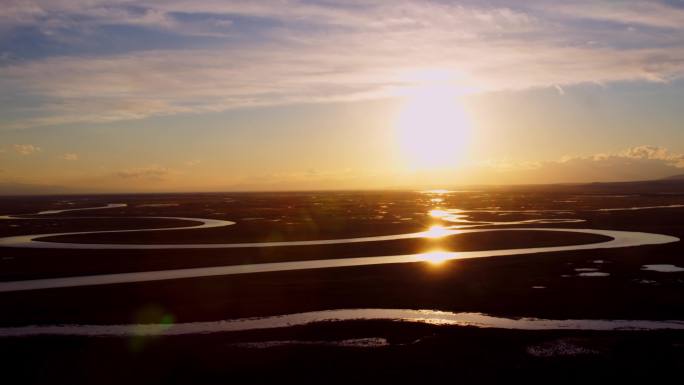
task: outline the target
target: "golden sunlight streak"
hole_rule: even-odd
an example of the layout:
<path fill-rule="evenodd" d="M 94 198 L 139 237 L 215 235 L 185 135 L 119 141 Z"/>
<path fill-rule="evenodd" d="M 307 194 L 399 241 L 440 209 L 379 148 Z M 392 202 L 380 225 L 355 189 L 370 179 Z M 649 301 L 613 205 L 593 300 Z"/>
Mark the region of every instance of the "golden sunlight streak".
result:
<path fill-rule="evenodd" d="M 448 235 L 452 235 L 453 233 L 452 231 L 448 230 L 442 226 L 438 225 L 433 225 L 435 226 L 431 226 L 428 230 L 423 233 L 423 236 L 427 238 L 440 238 Z"/>
<path fill-rule="evenodd" d="M 454 191 L 443 189 L 432 189 L 434 190 L 429 190 L 421 191 L 419 192 L 425 194 L 438 195 L 442 195 L 447 194 L 452 192 Z"/>
<path fill-rule="evenodd" d="M 398 117 L 396 128 L 398 142 L 402 155 L 405 159 L 410 169 L 421 170 L 447 169 L 457 166 L 464 159 L 470 130 L 470 125 L 462 105 L 459 101 L 459 93 L 457 88 L 446 79 L 433 79 L 429 78 L 405 93 L 406 100 Z"/>
<path fill-rule="evenodd" d="M 430 252 L 424 253 L 420 255 L 420 259 L 431 264 L 435 265 L 439 265 L 448 260 L 456 258 L 456 253 L 452 252 L 440 251 L 432 251 Z"/>
<path fill-rule="evenodd" d="M 429 211 L 429 216 L 435 218 L 442 218 L 446 216 L 450 215 L 450 213 L 446 211 L 442 210 L 435 209 Z"/>

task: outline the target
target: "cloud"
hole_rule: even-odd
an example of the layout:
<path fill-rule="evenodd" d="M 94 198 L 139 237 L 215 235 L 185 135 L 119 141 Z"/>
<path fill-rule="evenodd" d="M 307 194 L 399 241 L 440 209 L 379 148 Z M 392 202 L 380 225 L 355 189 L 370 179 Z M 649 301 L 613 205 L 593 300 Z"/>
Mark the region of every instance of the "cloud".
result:
<path fill-rule="evenodd" d="M 16 153 L 26 156 L 41 151 L 41 147 L 35 146 L 31 144 L 14 144 L 13 147 Z"/>
<path fill-rule="evenodd" d="M 154 165 L 152 166 L 142 167 L 136 168 L 132 168 L 119 171 L 115 174 L 120 178 L 127 179 L 138 179 L 152 181 L 161 181 L 166 180 L 167 176 L 171 173 L 170 169 L 163 167 Z"/>
<path fill-rule="evenodd" d="M 555 83 L 554 87 L 557 90 L 558 94 L 562 96 L 565 95 L 565 91 L 560 85 L 556 84 Z"/>
<path fill-rule="evenodd" d="M 76 161 L 79 159 L 79 155 L 75 153 L 66 153 L 62 155 L 61 159 L 69 161 Z"/>
<path fill-rule="evenodd" d="M 542 167 L 542 163 L 540 162 L 527 161 L 519 162 L 513 162 L 505 160 L 489 160 L 478 163 L 478 166 L 487 168 L 499 171 L 522 170 L 534 170 L 538 169 Z"/>
<path fill-rule="evenodd" d="M 479 164 L 479 177 L 485 180 L 492 180 L 495 174 L 498 183 L 549 183 L 613 181 L 646 180 L 661 178 L 684 173 L 684 154 L 673 153 L 667 149 L 662 147 L 645 145 L 630 148 L 613 154 L 604 153 L 585 156 L 566 156 L 557 161 L 535 162 L 520 162 L 490 161 Z"/>
<path fill-rule="evenodd" d="M 0 14 L 6 28 L 29 26 L 42 29 L 47 36 L 62 33 L 86 37 L 94 33 L 86 29 L 115 25 L 162 29 L 177 36 L 212 35 L 211 41 L 196 45 L 201 48 L 151 46 L 124 52 L 52 56 L 0 66 L 0 86 L 16 95 L 23 109 L 36 112 L 31 116 L 6 120 L 0 127 L 11 128 L 90 122 L 97 123 L 177 114 L 200 113 L 252 106 L 358 100 L 396 96 L 400 89 L 414 85 L 412 74 L 427 69 L 443 69 L 451 73 L 456 86 L 480 92 L 554 86 L 562 94 L 563 86 L 587 82 L 602 83 L 630 80 L 666 82 L 684 75 L 684 9 L 662 3 L 632 1 L 616 7 L 613 2 L 585 2 L 560 5 L 556 2 L 532 1 L 523 6 L 515 2 L 489 5 L 468 1 L 457 3 L 418 0 L 333 2 L 287 1 L 140 1 L 60 1 L 12 2 Z M 230 28 L 230 35 L 223 36 L 213 28 Z M 667 28 L 667 32 L 653 32 L 652 28 Z M 251 20 L 249 26 L 232 20 Z"/>
<path fill-rule="evenodd" d="M 617 23 L 680 30 L 684 24 L 684 8 L 674 7 L 665 3 L 654 1 L 635 1 L 629 0 L 618 2 L 580 1 L 557 3 L 553 5 L 553 11 L 559 14 L 577 18 L 588 19 L 602 21 L 608 21 Z"/>
<path fill-rule="evenodd" d="M 680 168 L 684 168 L 684 155 L 672 153 L 667 149 L 662 147 L 647 145 L 634 147 L 621 152 L 620 156 L 633 159 L 643 159 L 660 160 L 670 165 Z"/>
<path fill-rule="evenodd" d="M 151 8 L 136 8 L 134 2 L 123 0 L 104 1 L 100 0 L 35 0 L 31 1 L 19 0 L 6 0 L 3 4 L 3 9 L 0 13 L 0 19 L 5 27 L 18 27 L 34 26 L 39 28 L 44 34 L 57 34 L 59 30 L 77 25 L 84 26 L 105 25 L 130 25 L 169 26 L 171 22 L 166 12 Z M 74 20 L 79 20 L 76 25 Z"/>

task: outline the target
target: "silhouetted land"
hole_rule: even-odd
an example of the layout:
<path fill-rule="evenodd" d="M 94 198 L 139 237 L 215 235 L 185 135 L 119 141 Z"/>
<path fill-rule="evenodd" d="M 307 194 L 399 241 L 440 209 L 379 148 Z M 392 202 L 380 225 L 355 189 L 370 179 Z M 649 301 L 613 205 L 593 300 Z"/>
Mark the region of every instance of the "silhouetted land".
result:
<path fill-rule="evenodd" d="M 354 321 L 269 330 L 175 337 L 132 338 L 35 337 L 0 340 L 3 377 L 17 379 L 7 383 L 238 383 L 291 382 L 306 383 L 390 381 L 409 382 L 443 379 L 469 383 L 515 381 L 554 383 L 658 382 L 670 375 L 679 375 L 684 366 L 684 331 L 624 332 L 535 331 L 490 330 L 378 321 Z M 659 273 L 640 269 L 643 264 L 684 264 L 684 246 L 681 242 L 662 245 L 513 256 L 447 262 L 437 266 L 421 263 L 295 271 L 6 293 L 0 293 L 0 326 L 73 323 L 82 324 L 157 322 L 170 314 L 175 322 L 205 321 L 341 308 L 401 308 L 475 312 L 512 317 L 684 320 L 684 273 Z M 216 229 L 64 236 L 54 241 L 101 243 L 217 243 L 342 238 L 422 231 L 440 221 L 426 214 L 433 208 L 485 209 L 470 216 L 475 221 L 508 221 L 547 218 L 578 218 L 587 222 L 535 225 L 529 227 L 592 228 L 652 232 L 684 238 L 684 208 L 602 212 L 597 209 L 684 204 L 684 190 L 639 182 L 606 186 L 496 189 L 456 193 L 437 197 L 413 192 L 366 192 L 171 194 L 0 198 L 0 214 L 21 214 L 43 210 L 99 206 L 109 203 L 128 203 L 126 208 L 56 214 L 39 221 L 16 219 L 0 221 L 0 236 L 24 234 L 174 226 L 187 224 L 174 220 L 130 218 L 136 216 L 173 216 L 223 219 L 238 222 L 233 226 Z M 229 250 L 94 250 L 0 249 L 0 281 L 37 278 L 280 261 L 402 254 L 426 251 L 436 245 L 449 250 L 479 250 L 602 242 L 603 238 L 586 234 L 528 232 L 463 234 L 439 240 L 408 240 L 339 245 Z M 356 338 L 387 338 L 389 347 L 355 348 L 312 345 L 291 345 L 259 349 L 240 346 L 235 343 L 278 340 L 333 341 Z M 537 357 L 528 353 L 531 346 L 567 342 L 593 352 L 574 356 Z M 580 277 L 575 268 L 598 268 L 609 277 Z M 561 210 L 557 212 L 504 212 L 508 210 Z M 670 179 L 668 186 L 684 185 Z"/>

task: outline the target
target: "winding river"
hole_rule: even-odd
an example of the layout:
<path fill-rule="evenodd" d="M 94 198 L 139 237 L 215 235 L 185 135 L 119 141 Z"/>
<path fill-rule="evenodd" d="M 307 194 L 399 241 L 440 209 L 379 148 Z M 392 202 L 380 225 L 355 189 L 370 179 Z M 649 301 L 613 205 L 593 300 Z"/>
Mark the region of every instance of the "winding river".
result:
<path fill-rule="evenodd" d="M 228 332 L 282 328 L 305 325 L 321 322 L 335 322 L 361 320 L 384 320 L 430 324 L 518 330 L 581 330 L 610 331 L 621 330 L 628 331 L 651 330 L 684 330 L 684 321 L 620 320 L 601 320 L 579 319 L 556 320 L 533 318 L 508 318 L 491 316 L 479 313 L 465 312 L 460 313 L 430 310 L 392 309 L 338 309 L 332 310 L 298 313 L 278 316 L 170 324 L 126 324 L 104 325 L 34 325 L 19 327 L 0 328 L 0 337 L 23 337 L 44 335 L 97 336 L 123 337 L 128 336 L 163 336 Z"/>
<path fill-rule="evenodd" d="M 538 219 L 502 222 L 470 221 L 466 210 L 432 210 L 431 215 L 454 225 L 444 227 L 438 226 L 422 232 L 380 236 L 319 240 L 241 243 L 181 244 L 142 244 L 70 243 L 47 241 L 42 238 L 65 235 L 198 229 L 229 226 L 236 222 L 213 219 L 174 217 L 132 217 L 192 221 L 193 225 L 168 228 L 157 228 L 21 235 L 0 238 L 0 247 L 112 250 L 151 249 L 215 249 L 347 244 L 418 238 L 436 238 L 458 234 L 500 231 L 532 231 L 586 233 L 610 237 L 607 241 L 578 245 L 456 252 L 445 252 L 285 262 L 236 265 L 123 273 L 0 282 L 0 292 L 6 292 L 166 280 L 188 278 L 326 268 L 404 263 L 427 262 L 439 263 L 447 260 L 480 258 L 566 251 L 615 248 L 672 243 L 680 240 L 676 237 L 651 233 L 595 229 L 526 227 L 510 228 L 474 228 L 482 226 L 549 224 L 584 222 L 580 219 Z M 185 323 L 170 325 L 154 324 L 102 325 L 35 325 L 18 327 L 0 328 L 0 337 L 21 337 L 41 335 L 104 336 L 133 336 L 176 335 L 278 328 L 328 321 L 369 320 L 373 319 L 436 324 L 524 330 L 637 330 L 684 329 L 684 321 L 620 320 L 553 320 L 533 318 L 513 318 L 495 317 L 479 313 L 457 313 L 432 310 L 390 309 L 338 309 L 268 317 Z M 126 207 L 126 204 L 111 204 L 101 207 L 43 211 L 31 216 L 0 216 L 0 219 L 45 219 L 44 215 L 55 214 L 69 211 L 98 210 Z M 646 207 L 642 209 L 681 207 L 677 205 Z M 89 217 L 59 217 L 59 219 L 81 219 Z M 633 211 L 640 208 L 624 208 Z M 556 213 L 569 212 L 552 210 Z M 92 217 L 102 219 L 110 217 Z"/>
<path fill-rule="evenodd" d="M 455 252 L 446 252 L 332 259 L 220 266 L 80 276 L 0 282 L 0 292 L 4 292 L 127 283 L 228 275 L 342 267 L 423 262 L 439 262 L 457 259 L 467 259 L 579 250 L 615 248 L 671 243 L 679 241 L 677 237 L 651 233 L 593 229 L 524 227 L 520 228 L 498 228 L 476 229 L 471 227 L 486 225 L 515 225 L 519 224 L 577 222 L 583 220 L 577 219 L 538 219 L 514 222 L 472 222 L 467 219 L 467 210 L 449 210 L 435 214 L 448 222 L 459 222 L 463 224 L 446 227 L 438 226 L 422 232 L 380 236 L 319 240 L 241 243 L 171 244 L 107 244 L 47 242 L 40 238 L 64 235 L 180 230 L 185 229 L 199 229 L 234 225 L 231 221 L 210 219 L 175 217 L 143 217 L 147 218 L 191 221 L 199 223 L 195 225 L 167 228 L 155 228 L 128 230 L 117 230 L 23 235 L 0 238 L 0 247 L 113 250 L 148 249 L 205 249 L 246 248 L 346 244 L 421 238 L 435 238 L 458 234 L 501 231 L 532 231 L 586 233 L 610 237 L 609 241 L 577 245 Z M 125 207 L 125 204 L 110 204 L 106 206 L 80 209 L 42 211 L 38 215 L 54 214 L 70 211 L 105 209 Z M 4 219 L 42 219 L 37 217 L 3 216 Z"/>

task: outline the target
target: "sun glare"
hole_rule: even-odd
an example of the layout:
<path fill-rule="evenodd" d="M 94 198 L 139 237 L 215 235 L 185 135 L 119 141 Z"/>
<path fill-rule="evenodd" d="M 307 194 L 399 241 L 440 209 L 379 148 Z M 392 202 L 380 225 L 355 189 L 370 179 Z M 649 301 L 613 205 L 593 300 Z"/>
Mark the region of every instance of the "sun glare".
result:
<path fill-rule="evenodd" d="M 444 189 L 431 189 L 433 190 L 429 190 L 419 191 L 424 194 L 437 195 L 442 195 L 447 194 L 452 192 L 452 191 Z"/>
<path fill-rule="evenodd" d="M 435 226 L 431 226 L 428 230 L 423 233 L 424 237 L 429 238 L 440 238 L 449 235 L 451 235 L 453 232 L 440 225 L 433 225 Z"/>
<path fill-rule="evenodd" d="M 457 166 L 464 159 L 470 130 L 468 120 L 462 105 L 459 100 L 459 89 L 446 79 L 439 78 L 423 80 L 416 86 L 405 92 L 406 99 L 398 117 L 396 127 L 398 143 L 403 156 L 411 169 L 420 170 L 447 169 Z"/>
<path fill-rule="evenodd" d="M 450 213 L 446 211 L 437 209 L 434 209 L 429 211 L 429 216 L 435 218 L 442 218 L 447 216 L 451 214 Z"/>
<path fill-rule="evenodd" d="M 455 258 L 455 253 L 451 252 L 441 251 L 434 251 L 430 252 L 424 253 L 420 255 L 420 259 L 431 264 L 435 265 L 439 265 L 448 260 Z"/>

